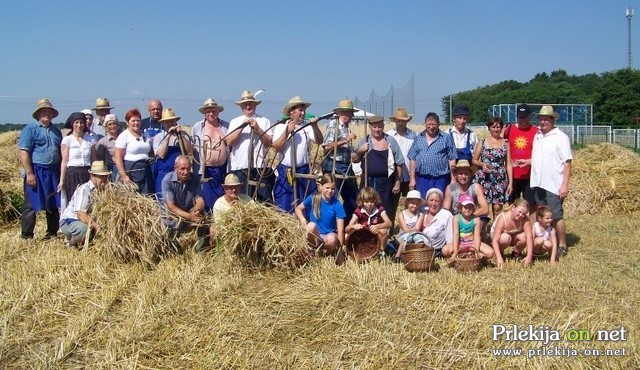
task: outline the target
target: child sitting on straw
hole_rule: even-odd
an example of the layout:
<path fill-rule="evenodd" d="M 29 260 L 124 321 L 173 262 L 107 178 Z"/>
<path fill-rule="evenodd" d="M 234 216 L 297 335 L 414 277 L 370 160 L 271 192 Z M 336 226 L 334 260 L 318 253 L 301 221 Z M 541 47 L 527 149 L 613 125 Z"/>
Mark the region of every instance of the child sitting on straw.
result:
<path fill-rule="evenodd" d="M 330 173 L 326 173 L 321 178 L 320 185 L 318 192 L 305 198 L 295 209 L 295 213 L 297 217 L 304 226 L 307 233 L 307 240 L 310 246 L 314 249 L 320 247 L 328 255 L 334 255 L 337 257 L 336 262 L 341 264 L 344 260 L 344 256 L 341 250 L 344 243 L 344 233 L 345 225 L 344 220 L 346 216 L 344 208 L 341 202 L 335 197 L 336 189 L 336 181 L 334 176 Z M 308 215 L 309 221 L 304 215 Z"/>
<path fill-rule="evenodd" d="M 511 256 L 518 258 L 526 245 L 527 251 L 524 261 L 525 267 L 531 265 L 533 252 L 533 243 L 531 222 L 527 216 L 529 207 L 528 201 L 519 198 L 514 201 L 509 210 L 501 213 L 497 216 L 491 228 L 492 244 L 496 257 L 497 264 L 499 268 L 503 268 L 504 264 L 503 251 L 510 246 L 515 246 Z"/>
<path fill-rule="evenodd" d="M 482 257 L 489 258 L 493 257 L 494 253 L 490 246 L 481 241 L 481 232 L 482 224 L 478 216 L 474 215 L 475 209 L 475 204 L 470 195 L 466 193 L 462 193 L 458 198 L 457 203 L 457 214 L 454 216 L 452 225 L 453 233 L 453 243 L 444 247 L 442 251 L 443 256 L 451 256 L 452 261 L 456 259 L 458 255 L 474 251 Z"/>
<path fill-rule="evenodd" d="M 378 192 L 374 189 L 370 187 L 364 187 L 359 193 L 356 199 L 357 208 L 354 213 L 346 229 L 347 234 L 354 232 L 354 231 L 366 228 L 378 236 L 378 247 L 380 255 L 384 254 L 384 249 L 388 240 L 389 231 L 392 226 L 392 223 L 388 216 L 386 211 L 381 203 L 381 198 Z"/>
<path fill-rule="evenodd" d="M 533 254 L 542 256 L 549 252 L 550 258 L 550 265 L 555 266 L 557 262 L 557 249 L 558 245 L 555 230 L 552 225 L 553 218 L 553 214 L 551 210 L 548 206 L 541 206 L 536 213 L 536 221 L 533 226 L 533 233 L 534 237 L 533 246 Z"/>
<path fill-rule="evenodd" d="M 396 259 L 400 258 L 405 248 L 407 243 L 414 243 L 422 241 L 426 241 L 427 237 L 421 231 L 423 226 L 425 214 L 419 210 L 422 203 L 422 199 L 419 191 L 415 190 L 412 190 L 407 193 L 404 204 L 404 210 L 397 215 L 396 219 L 399 226 L 399 232 L 396 238 L 400 244 L 395 255 Z"/>

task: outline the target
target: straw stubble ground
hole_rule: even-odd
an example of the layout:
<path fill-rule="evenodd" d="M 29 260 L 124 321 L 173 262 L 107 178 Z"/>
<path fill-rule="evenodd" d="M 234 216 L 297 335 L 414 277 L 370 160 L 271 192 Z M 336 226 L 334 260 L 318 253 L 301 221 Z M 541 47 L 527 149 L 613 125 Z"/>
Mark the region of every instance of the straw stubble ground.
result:
<path fill-rule="evenodd" d="M 595 220 L 585 215 L 568 221 L 576 243 L 557 268 L 551 268 L 546 261 L 538 261 L 533 268 L 525 269 L 516 261 L 509 261 L 503 272 L 491 267 L 468 275 L 459 274 L 438 260 L 439 271 L 421 274 L 407 273 L 401 265 L 384 261 L 361 265 L 349 263 L 339 268 L 326 259 L 294 272 L 243 269 L 233 256 L 189 253 L 164 260 L 151 271 L 138 264 L 121 264 L 90 250 L 80 252 L 62 247 L 60 241 L 30 244 L 17 240 L 13 231 L 1 235 L 0 313 L 0 364 L 12 368 L 36 367 L 205 368 L 515 368 L 637 368 L 640 363 L 637 334 L 640 328 L 636 316 L 639 286 L 638 249 L 630 241 L 640 239 L 639 214 Z M 541 348 L 542 342 L 492 341 L 492 324 L 546 325 L 563 333 L 572 328 L 594 330 L 627 328 L 628 341 L 573 343 L 564 339 L 548 346 L 607 349 L 625 348 L 625 357 L 495 357 L 491 348 Z"/>

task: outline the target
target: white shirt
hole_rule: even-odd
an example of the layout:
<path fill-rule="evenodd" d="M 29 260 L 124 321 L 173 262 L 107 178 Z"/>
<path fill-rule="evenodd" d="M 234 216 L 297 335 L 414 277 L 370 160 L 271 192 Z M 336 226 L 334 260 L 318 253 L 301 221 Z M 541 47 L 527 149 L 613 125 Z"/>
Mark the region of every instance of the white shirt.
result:
<path fill-rule="evenodd" d="M 545 135 L 539 130 L 534 139 L 533 145 L 530 186 L 542 188 L 554 194 L 559 195 L 559 190 L 562 184 L 564 173 L 564 163 L 572 159 L 571 146 L 568 136 L 557 127 L 550 131 Z"/>
<path fill-rule="evenodd" d="M 252 128 L 248 125 L 242 129 L 240 136 L 233 146 L 229 155 L 229 170 L 239 170 L 248 168 L 249 160 L 249 151 L 251 132 Z M 230 133 L 235 129 L 250 119 L 254 119 L 262 130 L 265 131 L 270 128 L 271 123 L 267 118 L 257 115 L 249 117 L 243 115 L 232 119 L 229 123 L 229 127 L 228 132 Z M 258 135 L 254 132 L 253 139 L 253 168 L 262 168 L 265 155 L 268 148 L 264 147 Z M 266 133 L 272 135 L 273 129 Z"/>
<path fill-rule="evenodd" d="M 467 147 L 467 137 L 469 136 L 470 149 L 472 152 L 472 154 L 478 140 L 476 134 L 468 128 L 465 127 L 464 133 L 459 133 L 455 127 L 451 127 L 447 132 L 450 133 L 454 141 L 454 143 L 457 149 L 461 149 Z"/>
<path fill-rule="evenodd" d="M 164 130 L 162 130 L 156 134 L 153 139 L 153 147 L 154 153 L 157 153 L 166 136 L 167 136 L 167 132 Z M 169 141 L 168 145 L 170 146 L 179 147 L 178 139 L 176 135 L 171 135 L 171 137 L 165 139 Z"/>
<path fill-rule="evenodd" d="M 433 218 L 430 223 L 424 228 L 423 233 L 428 237 L 432 247 L 436 249 L 442 249 L 447 244 L 452 243 L 452 235 L 453 231 L 452 226 L 453 215 L 446 209 L 441 209 Z"/>
<path fill-rule="evenodd" d="M 295 148 L 295 156 L 296 162 L 295 167 L 299 167 L 303 165 L 309 164 L 309 155 L 308 153 L 309 143 L 315 139 L 313 128 L 309 125 L 305 121 L 301 124 L 307 124 L 304 128 L 294 134 Z M 291 138 L 289 137 L 285 143 L 283 151 L 283 157 L 281 164 L 293 168 L 292 161 Z M 275 126 L 273 139 L 275 141 L 283 135 L 288 135 L 286 131 L 288 125 L 284 124 Z M 296 126 L 297 131 L 302 126 Z"/>
<path fill-rule="evenodd" d="M 90 199 L 90 195 L 91 191 L 96 188 L 91 180 L 77 187 L 71 199 L 61 215 L 60 219 L 71 219 L 78 220 L 76 213 L 77 211 L 88 212 L 90 209 L 91 204 Z"/>
<path fill-rule="evenodd" d="M 411 129 L 407 128 L 404 136 L 400 135 L 395 128 L 391 128 L 385 133 L 390 136 L 391 136 L 395 139 L 399 146 L 405 160 L 405 164 L 403 166 L 403 175 L 402 182 L 408 182 L 410 179 L 408 164 L 409 164 L 408 153 L 410 148 L 414 141 L 417 138 L 417 134 Z"/>
<path fill-rule="evenodd" d="M 143 137 L 136 137 L 128 130 L 124 130 L 117 138 L 115 144 L 115 148 L 125 149 L 125 153 L 124 160 L 132 162 L 140 160 L 148 159 L 151 148 L 151 143 Z"/>
<path fill-rule="evenodd" d="M 91 166 L 91 148 L 92 144 L 90 140 L 90 137 L 87 133 L 83 134 L 82 143 L 79 142 L 76 137 L 72 135 L 64 136 L 61 142 L 61 145 L 65 145 L 68 149 L 68 158 L 67 167 L 74 167 Z"/>

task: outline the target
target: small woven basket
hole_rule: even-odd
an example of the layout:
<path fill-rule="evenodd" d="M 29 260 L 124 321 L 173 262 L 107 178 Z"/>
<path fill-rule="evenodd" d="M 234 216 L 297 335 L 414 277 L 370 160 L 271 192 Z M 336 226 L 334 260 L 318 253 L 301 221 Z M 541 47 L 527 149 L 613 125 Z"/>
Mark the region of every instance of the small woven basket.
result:
<path fill-rule="evenodd" d="M 453 267 L 459 272 L 464 273 L 475 272 L 480 270 L 482 257 L 474 252 L 466 252 L 468 253 L 459 254 L 453 263 Z"/>
<path fill-rule="evenodd" d="M 408 243 L 405 247 L 402 257 L 404 265 L 407 271 L 412 272 L 426 272 L 430 271 L 432 267 L 435 250 L 431 247 L 423 243 Z"/>
<path fill-rule="evenodd" d="M 378 257 L 379 253 L 378 240 L 378 236 L 369 230 L 363 228 L 350 233 L 345 243 L 347 255 L 355 260 L 359 263 L 367 262 Z"/>

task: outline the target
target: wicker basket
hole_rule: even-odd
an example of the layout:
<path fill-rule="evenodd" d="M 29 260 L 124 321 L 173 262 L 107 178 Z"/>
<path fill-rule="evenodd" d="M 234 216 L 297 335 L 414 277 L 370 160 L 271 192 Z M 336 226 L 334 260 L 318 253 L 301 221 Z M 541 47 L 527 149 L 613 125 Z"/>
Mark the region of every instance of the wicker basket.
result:
<path fill-rule="evenodd" d="M 378 257 L 379 250 L 378 241 L 378 236 L 369 230 L 363 228 L 350 233 L 346 241 L 346 249 L 347 255 L 355 260 L 359 263 L 367 262 Z"/>
<path fill-rule="evenodd" d="M 480 270 L 482 258 L 474 252 L 466 252 L 468 253 L 459 254 L 453 262 L 453 266 L 457 271 L 462 273 L 475 272 Z"/>
<path fill-rule="evenodd" d="M 402 254 L 403 263 L 407 271 L 412 272 L 426 272 L 431 270 L 435 251 L 433 248 L 422 243 L 410 243 L 405 246 L 405 249 Z"/>

